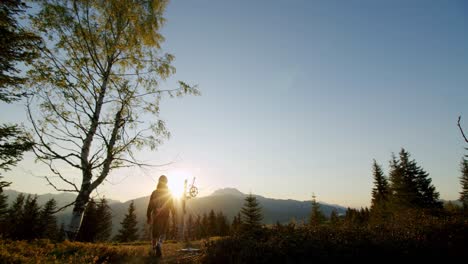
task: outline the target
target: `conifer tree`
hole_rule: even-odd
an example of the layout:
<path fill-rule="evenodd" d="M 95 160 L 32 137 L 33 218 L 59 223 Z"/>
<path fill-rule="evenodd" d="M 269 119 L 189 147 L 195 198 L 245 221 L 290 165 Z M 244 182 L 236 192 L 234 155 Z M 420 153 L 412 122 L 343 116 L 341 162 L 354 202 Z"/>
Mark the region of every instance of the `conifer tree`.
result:
<path fill-rule="evenodd" d="M 110 210 L 110 208 L 106 199 L 104 198 L 103 197 L 97 205 L 96 210 L 96 232 L 95 237 L 93 241 L 100 241 L 100 242 L 109 240 L 112 232 L 112 214 Z"/>
<path fill-rule="evenodd" d="M 132 201 L 128 207 L 128 211 L 123 220 L 121 223 L 121 227 L 118 234 L 115 238 L 118 242 L 129 242 L 137 240 L 138 236 L 138 230 L 137 225 L 138 223 L 136 218 L 134 202 Z"/>
<path fill-rule="evenodd" d="M 33 50 L 34 45 L 40 42 L 40 38 L 30 32 L 25 31 L 18 23 L 18 16 L 24 12 L 27 6 L 22 0 L 9 0 L 7 1 L 0 1 L 0 33 L 1 37 L 0 44 L 0 102 L 9 103 L 20 99 L 24 95 L 13 91 L 23 84 L 25 79 L 20 76 L 18 66 L 19 63 L 30 62 L 39 54 Z M 18 125 L 10 124 L 0 124 L 0 170 L 6 171 L 17 164 L 22 158 L 24 152 L 30 150 L 33 144 L 29 137 Z M 10 182 L 2 181 L 2 177 L 0 174 L 0 193 L 2 188 L 10 185 Z"/>
<path fill-rule="evenodd" d="M 461 163 L 461 172 L 462 174 L 460 178 L 461 190 L 459 199 L 463 206 L 464 211 L 468 211 L 468 160 L 464 159 L 463 159 Z"/>
<path fill-rule="evenodd" d="M 335 226 L 339 224 L 339 218 L 337 210 L 334 208 L 331 213 L 330 218 L 330 224 L 333 226 Z"/>
<path fill-rule="evenodd" d="M 29 240 L 37 238 L 41 235 L 40 216 L 40 208 L 37 202 L 37 196 L 28 195 L 25 201 L 23 209 L 22 215 L 18 222 L 20 223 L 21 231 L 17 232 L 18 239 L 22 239 Z"/>
<path fill-rule="evenodd" d="M 25 200 L 25 196 L 24 195 L 20 193 L 16 198 L 15 200 L 8 210 L 6 220 L 7 230 L 4 231 L 6 231 L 6 235 L 10 238 L 16 239 L 19 235 L 19 232 L 21 232 L 20 219 L 22 219 L 23 213 L 23 209 Z"/>
<path fill-rule="evenodd" d="M 140 240 L 142 241 L 146 241 L 151 240 L 150 227 L 145 221 L 141 226 L 141 235 Z"/>
<path fill-rule="evenodd" d="M 201 220 L 201 237 L 204 238 L 209 236 L 209 222 L 208 217 L 206 213 L 204 213 Z"/>
<path fill-rule="evenodd" d="M 220 211 L 221 212 L 218 212 L 216 216 L 217 224 L 216 223 L 217 229 L 217 235 L 221 236 L 225 236 L 228 235 L 229 231 L 229 226 L 228 221 L 225 215 Z"/>
<path fill-rule="evenodd" d="M 317 226 L 323 223 L 325 223 L 324 222 L 326 218 L 320 208 L 320 204 L 316 201 L 316 197 L 313 193 L 312 200 L 312 209 L 309 221 L 309 225 L 312 226 Z"/>
<path fill-rule="evenodd" d="M 380 165 L 379 166 L 375 160 L 373 162 L 373 170 L 374 186 L 372 190 L 371 211 L 373 219 L 377 222 L 381 222 L 385 220 L 388 216 L 388 207 L 390 196 L 390 191 L 388 181 L 383 172 Z"/>
<path fill-rule="evenodd" d="M 57 208 L 55 199 L 51 199 L 46 202 L 46 203 L 42 208 L 40 212 L 39 220 L 40 226 L 40 235 L 38 235 L 42 238 L 47 238 L 52 240 L 56 240 L 58 236 L 57 221 L 56 217 L 54 214 Z"/>
<path fill-rule="evenodd" d="M 437 209 L 442 207 L 442 204 L 439 200 L 439 194 L 431 183 L 431 180 L 428 173 L 418 166 L 415 160 L 410 160 L 410 155 L 406 150 L 402 149 L 399 154 L 399 159 L 397 161 L 395 156 L 390 163 L 390 183 L 392 205 L 396 210 L 405 209 Z"/>
<path fill-rule="evenodd" d="M 7 222 L 6 224 L 8 211 L 7 197 L 0 188 L 0 238 L 2 238 L 6 236 L 6 230 Z"/>
<path fill-rule="evenodd" d="M 231 233 L 234 234 L 238 232 L 242 224 L 241 217 L 240 213 L 237 214 L 239 215 L 234 216 L 231 226 Z"/>
<path fill-rule="evenodd" d="M 213 209 L 209 211 L 208 218 L 208 223 L 207 232 L 208 236 L 214 236 L 218 234 L 217 225 L 217 221 L 216 216 L 213 210 Z"/>
<path fill-rule="evenodd" d="M 242 226 L 245 231 L 251 231 L 257 229 L 261 227 L 261 222 L 263 219 L 262 210 L 256 197 L 251 194 L 249 194 L 245 199 L 244 205 L 241 209 L 242 219 L 243 224 Z"/>

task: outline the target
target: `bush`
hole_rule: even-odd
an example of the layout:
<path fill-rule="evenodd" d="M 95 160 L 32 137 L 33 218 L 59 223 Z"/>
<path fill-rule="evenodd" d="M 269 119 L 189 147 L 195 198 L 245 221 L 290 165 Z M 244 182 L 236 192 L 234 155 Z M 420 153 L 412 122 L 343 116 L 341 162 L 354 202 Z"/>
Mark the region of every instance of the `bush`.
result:
<path fill-rule="evenodd" d="M 204 252 L 203 262 L 209 263 L 321 263 L 356 260 L 400 260 L 415 257 L 419 260 L 428 260 L 432 261 L 437 258 L 448 259 L 458 257 L 468 257 L 468 253 L 465 248 L 468 243 L 468 222 L 461 220 L 427 219 L 423 222 L 409 226 L 392 224 L 370 227 L 344 226 L 338 227 L 324 226 L 314 227 L 280 228 L 264 229 L 262 233 L 242 235 L 238 235 L 207 243 Z"/>

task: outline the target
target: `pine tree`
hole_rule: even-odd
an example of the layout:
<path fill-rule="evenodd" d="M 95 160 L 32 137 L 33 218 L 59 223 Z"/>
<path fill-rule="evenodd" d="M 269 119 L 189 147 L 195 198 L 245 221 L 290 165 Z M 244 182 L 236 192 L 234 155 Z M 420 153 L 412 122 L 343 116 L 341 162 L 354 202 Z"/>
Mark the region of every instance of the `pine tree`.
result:
<path fill-rule="evenodd" d="M 339 218 L 337 210 L 334 208 L 331 213 L 330 218 L 330 224 L 333 226 L 335 226 L 339 224 Z"/>
<path fill-rule="evenodd" d="M 249 194 L 245 199 L 244 205 L 241 210 L 243 226 L 244 231 L 252 231 L 260 228 L 262 219 L 263 219 L 262 210 L 256 198 L 256 197 L 251 194 Z"/>
<path fill-rule="evenodd" d="M 218 212 L 216 216 L 216 220 L 217 224 L 216 223 L 217 229 L 217 235 L 220 236 L 224 236 L 228 235 L 229 231 L 229 226 L 228 221 L 225 215 L 220 211 L 221 212 Z"/>
<path fill-rule="evenodd" d="M 24 204 L 23 213 L 19 221 L 21 227 L 21 231 L 17 233 L 18 235 L 17 239 L 22 239 L 29 240 L 39 238 L 41 234 L 40 217 L 40 208 L 37 202 L 37 196 L 28 195 L 26 199 Z"/>
<path fill-rule="evenodd" d="M 410 155 L 406 150 L 402 149 L 399 154 L 399 161 L 394 156 L 390 164 L 390 183 L 392 205 L 396 210 L 407 209 L 435 209 L 442 208 L 442 204 L 439 200 L 439 194 L 431 183 L 431 180 L 428 173 L 418 166 L 415 160 L 410 160 Z"/>
<path fill-rule="evenodd" d="M 112 231 L 112 214 L 110 210 L 110 208 L 106 199 L 104 198 L 103 197 L 97 205 L 96 210 L 96 232 L 94 241 L 100 241 L 98 242 L 108 241 L 110 238 Z"/>
<path fill-rule="evenodd" d="M 241 230 L 240 229 L 242 225 L 241 215 L 239 211 L 238 215 L 234 216 L 231 226 L 231 234 L 234 234 Z"/>
<path fill-rule="evenodd" d="M 22 229 L 20 221 L 22 219 L 23 213 L 23 209 L 25 200 L 25 196 L 24 195 L 20 193 L 16 198 L 15 200 L 8 210 L 6 223 L 7 227 L 6 234 L 9 238 L 17 239 Z"/>
<path fill-rule="evenodd" d="M 132 201 L 128 207 L 128 211 L 123 220 L 121 223 L 121 230 L 120 228 L 118 235 L 114 238 L 119 242 L 129 242 L 137 240 L 138 236 L 138 230 L 137 225 L 138 223 L 136 218 L 134 202 Z"/>
<path fill-rule="evenodd" d="M 380 222 L 385 221 L 388 215 L 388 205 L 390 197 L 390 191 L 388 181 L 384 175 L 382 170 L 375 160 L 373 162 L 373 169 L 374 187 L 372 190 L 371 211 L 373 218 L 376 222 Z"/>
<path fill-rule="evenodd" d="M 31 32 L 25 31 L 18 23 L 18 16 L 25 12 L 26 4 L 20 0 L 10 0 L 6 1 L 0 1 L 0 34 L 1 38 L 0 43 L 0 101 L 7 103 L 18 100 L 25 94 L 15 92 L 24 82 L 26 78 L 20 77 L 20 70 L 18 66 L 21 63 L 30 62 L 39 55 L 33 47 L 40 42 L 40 38 Z M 18 125 L 10 124 L 0 124 L 0 170 L 9 170 L 21 160 L 24 152 L 30 150 L 33 144 L 29 137 Z M 11 184 L 10 182 L 2 181 L 2 175 L 0 175 L 0 191 Z"/>
<path fill-rule="evenodd" d="M 206 213 L 204 213 L 201 220 L 201 237 L 204 238 L 208 237 L 209 235 L 209 222 L 208 217 Z"/>
<path fill-rule="evenodd" d="M 316 201 L 316 197 L 313 193 L 312 198 L 312 207 L 311 214 L 309 220 L 309 225 L 312 226 L 317 226 L 323 223 L 326 219 L 326 218 L 320 208 L 320 204 Z"/>
<path fill-rule="evenodd" d="M 460 178 L 461 190 L 459 199 L 463 206 L 464 211 L 468 211 L 468 160 L 464 159 L 462 159 L 461 166 L 461 172 L 462 174 Z"/>
<path fill-rule="evenodd" d="M 146 241 L 151 240 L 150 227 L 150 225 L 145 222 L 141 224 L 141 235 L 140 240 L 142 241 Z"/>
<path fill-rule="evenodd" d="M 8 197 L 4 194 L 2 190 L 0 188 L 0 238 L 6 237 L 7 233 L 6 235 L 7 222 L 6 224 L 7 219 L 8 209 L 7 199 Z"/>
<path fill-rule="evenodd" d="M 58 236 L 57 221 L 56 217 L 54 214 L 56 209 L 56 201 L 53 199 L 49 199 L 46 203 L 42 208 L 40 212 L 39 218 L 40 228 L 40 233 L 39 237 L 44 238 L 53 239 L 51 240 L 56 240 Z"/>
<path fill-rule="evenodd" d="M 214 236 L 218 235 L 217 221 L 216 216 L 213 210 L 210 210 L 209 214 L 208 215 L 208 225 L 207 230 L 208 236 Z"/>

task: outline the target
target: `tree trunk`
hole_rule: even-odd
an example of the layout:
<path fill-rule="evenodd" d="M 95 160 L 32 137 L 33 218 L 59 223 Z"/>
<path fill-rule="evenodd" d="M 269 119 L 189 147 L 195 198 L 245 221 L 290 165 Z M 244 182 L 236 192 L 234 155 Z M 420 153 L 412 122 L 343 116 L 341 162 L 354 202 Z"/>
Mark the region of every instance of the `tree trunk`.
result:
<path fill-rule="evenodd" d="M 89 199 L 90 192 L 86 189 L 82 188 L 75 201 L 74 208 L 73 207 L 72 217 L 70 221 L 70 224 L 67 231 L 67 236 L 70 241 L 71 241 L 75 240 L 78 234 L 83 218 L 85 209 Z"/>

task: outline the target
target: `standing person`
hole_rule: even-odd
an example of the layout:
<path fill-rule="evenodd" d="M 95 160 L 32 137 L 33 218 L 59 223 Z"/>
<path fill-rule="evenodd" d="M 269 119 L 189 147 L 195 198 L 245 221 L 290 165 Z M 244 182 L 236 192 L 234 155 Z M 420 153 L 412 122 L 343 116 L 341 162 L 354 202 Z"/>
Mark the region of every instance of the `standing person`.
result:
<path fill-rule="evenodd" d="M 152 192 L 148 206 L 147 211 L 147 222 L 151 228 L 151 236 L 152 248 L 158 258 L 162 256 L 162 241 L 164 240 L 166 232 L 168 228 L 169 220 L 169 214 L 172 213 L 172 217 L 175 217 L 175 212 L 174 203 L 170 192 L 167 185 L 168 180 L 164 174 L 159 177 L 157 188 Z"/>

